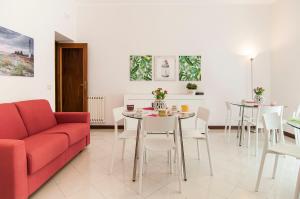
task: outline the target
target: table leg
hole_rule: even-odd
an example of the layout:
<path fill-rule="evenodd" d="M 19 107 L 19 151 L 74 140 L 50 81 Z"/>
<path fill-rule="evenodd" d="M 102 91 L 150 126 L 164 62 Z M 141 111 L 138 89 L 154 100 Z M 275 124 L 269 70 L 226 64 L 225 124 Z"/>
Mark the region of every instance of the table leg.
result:
<path fill-rule="evenodd" d="M 237 138 L 239 138 L 240 129 L 240 125 L 241 121 L 239 118 L 238 122 L 237 133 Z M 240 118 L 241 114 L 242 107 L 239 107 L 239 116 Z"/>
<path fill-rule="evenodd" d="M 244 107 L 242 107 L 242 113 L 241 117 L 242 115 L 241 122 L 240 133 L 239 142 L 239 146 L 242 146 L 241 141 L 242 143 L 242 136 L 243 130 L 244 116 Z"/>
<path fill-rule="evenodd" d="M 181 144 L 181 149 L 182 163 L 183 169 L 184 181 L 187 181 L 186 172 L 185 158 L 184 153 L 183 139 L 182 130 L 181 120 L 179 117 L 178 121 L 179 127 L 180 140 Z"/>
<path fill-rule="evenodd" d="M 137 129 L 136 142 L 135 153 L 134 162 L 133 173 L 133 177 L 132 181 L 135 182 L 136 178 L 136 170 L 137 166 L 138 154 L 138 149 L 139 139 L 141 127 L 141 119 L 138 120 Z"/>

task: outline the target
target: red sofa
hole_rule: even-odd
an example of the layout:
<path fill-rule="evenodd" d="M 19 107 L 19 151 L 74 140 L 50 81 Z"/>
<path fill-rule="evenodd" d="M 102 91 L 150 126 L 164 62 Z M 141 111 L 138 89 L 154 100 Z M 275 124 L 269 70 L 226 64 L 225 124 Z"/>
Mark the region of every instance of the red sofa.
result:
<path fill-rule="evenodd" d="M 31 100 L 21 102 L 0 104 L 0 199 L 26 199 L 53 175 L 87 146 L 90 142 L 90 126 L 89 113 L 69 112 L 61 112 L 53 113 L 47 100 Z"/>

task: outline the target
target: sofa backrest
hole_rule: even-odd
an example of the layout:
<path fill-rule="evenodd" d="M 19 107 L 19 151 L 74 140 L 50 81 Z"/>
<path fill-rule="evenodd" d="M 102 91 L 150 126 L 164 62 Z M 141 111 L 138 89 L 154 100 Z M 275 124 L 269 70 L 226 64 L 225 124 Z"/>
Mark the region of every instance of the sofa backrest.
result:
<path fill-rule="evenodd" d="M 48 101 L 46 100 L 28 100 L 30 101 L 25 101 L 17 102 L 15 103 L 18 109 L 26 127 L 29 136 L 50 128 L 56 125 L 57 125 L 57 123 L 53 112 Z"/>
<path fill-rule="evenodd" d="M 28 135 L 26 128 L 15 104 L 9 103 L 3 103 L 5 104 L 0 104 L 0 139 L 22 139 L 29 136 Z"/>

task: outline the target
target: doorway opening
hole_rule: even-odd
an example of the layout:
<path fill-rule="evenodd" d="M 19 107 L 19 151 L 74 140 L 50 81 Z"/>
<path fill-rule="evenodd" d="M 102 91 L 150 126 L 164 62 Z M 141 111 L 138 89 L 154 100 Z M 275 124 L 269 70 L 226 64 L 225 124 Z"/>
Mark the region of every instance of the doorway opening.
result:
<path fill-rule="evenodd" d="M 87 111 L 87 90 L 88 86 L 87 77 L 87 43 L 65 43 L 70 41 L 68 40 L 61 40 L 66 38 L 62 35 L 56 32 L 60 41 L 56 40 L 55 47 L 55 91 L 56 111 L 61 112 L 83 112 Z"/>

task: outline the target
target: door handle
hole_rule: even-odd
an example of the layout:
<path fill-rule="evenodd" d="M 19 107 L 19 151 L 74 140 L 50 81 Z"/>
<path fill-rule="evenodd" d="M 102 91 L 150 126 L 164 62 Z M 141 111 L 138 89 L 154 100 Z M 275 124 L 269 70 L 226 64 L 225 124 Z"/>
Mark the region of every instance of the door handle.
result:
<path fill-rule="evenodd" d="M 85 81 L 79 85 L 85 89 L 87 88 L 87 82 Z"/>

